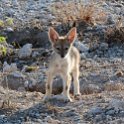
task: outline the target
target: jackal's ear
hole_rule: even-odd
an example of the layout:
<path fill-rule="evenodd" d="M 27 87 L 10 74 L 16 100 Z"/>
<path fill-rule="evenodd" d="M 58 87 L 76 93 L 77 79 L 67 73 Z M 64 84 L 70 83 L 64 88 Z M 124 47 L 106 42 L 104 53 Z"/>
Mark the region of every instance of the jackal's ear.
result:
<path fill-rule="evenodd" d="M 59 34 L 53 29 L 55 28 L 50 27 L 48 32 L 49 40 L 53 43 L 54 43 L 58 40 L 59 36 Z"/>
<path fill-rule="evenodd" d="M 67 35 L 67 40 L 71 43 L 73 43 L 75 40 L 77 36 L 77 29 L 75 27 L 71 29 Z"/>

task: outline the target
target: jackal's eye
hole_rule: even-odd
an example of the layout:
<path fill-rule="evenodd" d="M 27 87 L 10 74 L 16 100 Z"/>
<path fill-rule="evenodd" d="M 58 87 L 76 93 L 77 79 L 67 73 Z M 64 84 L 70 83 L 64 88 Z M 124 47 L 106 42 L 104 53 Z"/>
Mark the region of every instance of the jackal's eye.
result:
<path fill-rule="evenodd" d="M 56 48 L 59 52 L 60 48 L 59 47 Z"/>
<path fill-rule="evenodd" d="M 68 47 L 65 47 L 65 50 L 68 50 Z"/>

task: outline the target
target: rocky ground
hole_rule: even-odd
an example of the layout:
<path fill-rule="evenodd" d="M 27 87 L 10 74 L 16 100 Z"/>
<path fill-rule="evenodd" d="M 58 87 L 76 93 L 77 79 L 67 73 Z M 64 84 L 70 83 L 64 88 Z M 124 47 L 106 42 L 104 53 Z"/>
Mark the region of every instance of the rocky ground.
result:
<path fill-rule="evenodd" d="M 56 124 L 104 124 L 102 123 L 109 124 L 123 124 L 124 122 L 124 92 L 122 91 L 115 91 L 99 93 L 87 95 L 82 95 L 80 99 L 81 100 L 75 100 L 71 103 L 65 103 L 61 101 L 59 101 L 53 98 L 52 100 L 46 103 L 42 102 L 43 94 L 39 92 L 32 92 L 34 93 L 28 92 L 24 92 L 8 91 L 2 91 L 1 89 L 1 93 L 0 98 L 4 100 L 7 93 L 8 92 L 9 96 L 8 101 L 1 102 L 2 106 L 1 110 L 0 111 L 0 123 L 2 124 L 6 124 L 10 123 L 15 124 L 19 123 L 28 124 L 36 123 L 37 124 L 49 124 L 47 123 Z"/>
<path fill-rule="evenodd" d="M 11 0 L 0 0 L 0 51 L 1 49 L 0 56 L 1 60 L 0 65 L 0 117 L 0 124 L 19 123 L 30 124 L 34 123 L 39 124 L 45 123 L 66 124 L 119 124 L 124 123 L 124 51 L 123 47 L 124 35 L 124 2 L 120 0 L 120 1 L 113 0 L 109 1 L 105 0 L 97 1 L 93 2 L 93 6 L 91 6 L 92 2 L 91 0 L 74 1 L 70 2 L 67 0 L 62 1 L 48 0 Z M 80 68 L 80 74 L 81 98 L 70 103 L 65 103 L 53 97 L 51 101 L 44 103 L 42 100 L 45 90 L 44 86 L 46 80 L 46 76 L 45 74 L 49 60 L 50 55 L 52 51 L 48 40 L 47 31 L 50 26 L 52 26 L 61 34 L 66 34 L 72 26 L 76 26 L 78 30 L 78 39 L 74 45 L 79 49 L 81 57 Z M 56 77 L 53 86 L 53 94 L 59 94 L 62 90 L 62 80 L 58 77 Z M 73 84 L 70 91 L 73 98 Z M 83 2 L 83 8 L 80 6 Z M 76 11 L 74 7 L 78 7 Z M 76 14 L 74 15 L 73 9 Z"/>

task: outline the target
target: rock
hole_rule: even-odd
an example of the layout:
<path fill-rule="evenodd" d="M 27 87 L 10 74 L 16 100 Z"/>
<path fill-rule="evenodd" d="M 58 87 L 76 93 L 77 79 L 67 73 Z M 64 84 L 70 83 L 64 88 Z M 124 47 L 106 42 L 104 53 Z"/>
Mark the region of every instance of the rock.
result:
<path fill-rule="evenodd" d="M 30 57 L 32 53 L 32 44 L 28 44 L 24 45 L 19 51 L 18 54 L 19 58 L 23 59 L 26 58 Z"/>
<path fill-rule="evenodd" d="M 58 94 L 62 92 L 63 82 L 62 84 L 62 80 L 63 79 L 57 78 L 53 80 L 53 89 L 52 93 L 54 94 Z M 36 87 L 34 87 L 34 90 L 40 92 L 45 93 L 45 85 L 46 81 L 42 78 L 41 77 L 40 82 L 36 83 Z"/>
<path fill-rule="evenodd" d="M 114 115 L 115 114 L 115 110 L 110 110 L 105 113 L 108 115 Z"/>
<path fill-rule="evenodd" d="M 3 72 L 7 72 L 8 73 L 17 71 L 17 68 L 16 63 L 11 63 L 11 65 L 10 65 L 5 61 L 3 65 Z"/>
<path fill-rule="evenodd" d="M 83 53 L 80 54 L 81 58 L 82 59 L 86 59 L 86 55 Z"/>
<path fill-rule="evenodd" d="M 14 32 L 14 29 L 11 27 L 7 27 L 6 30 L 8 32 Z"/>
<path fill-rule="evenodd" d="M 124 111 L 120 111 L 120 113 L 119 113 L 121 117 L 124 117 Z"/>
<path fill-rule="evenodd" d="M 5 14 L 9 17 L 13 17 L 15 15 L 15 11 L 11 8 L 7 10 L 7 14 Z"/>
<path fill-rule="evenodd" d="M 108 43 L 102 43 L 99 45 L 99 49 L 102 51 L 108 50 Z"/>
<path fill-rule="evenodd" d="M 98 123 L 104 120 L 105 119 L 105 115 L 103 114 L 99 114 L 101 115 L 96 115 L 95 119 L 94 117 L 95 123 Z"/>
<path fill-rule="evenodd" d="M 32 54 L 32 57 L 35 58 L 38 56 L 39 56 L 40 53 L 36 51 L 35 50 Z"/>
<path fill-rule="evenodd" d="M 15 72 L 13 72 L 9 74 L 8 75 L 3 77 L 3 82 L 2 80 L 1 84 L 4 88 L 7 87 L 10 89 L 17 90 L 21 87 L 24 87 L 24 83 L 26 79 L 25 80 L 25 76 L 21 73 L 17 71 Z"/>
<path fill-rule="evenodd" d="M 54 124 L 59 124 L 61 122 L 58 120 L 54 120 L 56 119 L 51 118 L 51 116 L 47 116 L 44 120 L 49 123 Z"/>
<path fill-rule="evenodd" d="M 13 6 L 18 6 L 19 5 L 17 0 L 13 0 L 12 2 Z"/>
<path fill-rule="evenodd" d="M 124 110 L 124 100 L 113 99 L 110 101 L 110 105 L 116 109 L 116 110 L 120 109 L 118 110 Z"/>
<path fill-rule="evenodd" d="M 24 86 L 23 87 L 19 87 L 17 90 L 21 92 L 27 91 L 26 90 Z"/>
<path fill-rule="evenodd" d="M 101 89 L 98 85 L 92 84 L 87 84 L 82 82 L 81 84 L 80 82 L 80 92 L 83 94 L 87 94 L 98 93 L 102 90 Z"/>
<path fill-rule="evenodd" d="M 78 47 L 77 48 L 81 53 L 86 52 L 88 52 L 89 48 L 85 45 L 82 43 L 78 41 L 75 41 L 74 45 L 76 46 L 74 47 Z"/>
<path fill-rule="evenodd" d="M 1 6 L 0 8 L 0 12 L 3 12 L 3 8 Z"/>
<path fill-rule="evenodd" d="M 64 114 L 65 117 L 77 117 L 78 115 L 79 114 L 74 111 L 76 110 L 67 110 Z"/>
<path fill-rule="evenodd" d="M 52 119 L 53 120 L 50 116 L 47 116 L 45 119 L 46 122 L 52 123 Z"/>
<path fill-rule="evenodd" d="M 122 77 L 124 75 L 122 71 L 120 70 L 118 71 L 114 74 L 118 77 Z"/>
<path fill-rule="evenodd" d="M 25 77 L 21 72 L 17 71 L 10 74 L 12 75 L 16 78 L 25 78 Z"/>
<path fill-rule="evenodd" d="M 35 79 L 31 78 L 27 81 L 25 81 L 24 85 L 26 89 L 32 91 L 34 88 L 35 90 L 36 84 L 37 83 Z"/>
<path fill-rule="evenodd" d="M 47 31 L 46 27 L 44 31 L 41 30 L 40 27 L 36 27 L 35 28 L 35 24 L 33 24 L 34 27 L 26 27 L 22 29 L 18 30 L 14 30 L 14 32 L 8 32 L 5 34 L 9 37 L 7 37 L 7 41 L 8 43 L 12 43 L 14 41 L 20 45 L 21 46 L 25 45 L 26 43 L 27 45 L 27 40 L 28 38 L 28 43 L 31 44 L 33 44 L 33 47 L 37 47 L 48 48 L 49 45 L 50 47 L 50 41 L 49 43 L 48 35 L 46 29 Z"/>
<path fill-rule="evenodd" d="M 110 15 L 108 15 L 107 22 L 107 24 L 115 24 L 115 22 L 113 17 L 110 13 Z"/>
<path fill-rule="evenodd" d="M 89 113 L 94 115 L 101 114 L 103 112 L 102 108 L 98 107 L 92 107 L 89 112 Z"/>

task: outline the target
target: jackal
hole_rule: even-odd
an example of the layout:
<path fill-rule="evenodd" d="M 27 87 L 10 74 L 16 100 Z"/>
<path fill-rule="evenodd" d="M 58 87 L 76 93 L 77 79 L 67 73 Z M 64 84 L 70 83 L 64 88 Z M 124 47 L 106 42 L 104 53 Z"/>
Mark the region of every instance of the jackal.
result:
<path fill-rule="evenodd" d="M 71 29 L 67 35 L 65 36 L 59 36 L 59 34 L 51 27 L 48 32 L 49 39 L 51 43 L 53 49 L 53 53 L 50 60 L 48 69 L 47 74 L 46 90 L 46 94 L 45 95 L 44 100 L 49 99 L 52 93 L 52 84 L 54 76 L 59 75 L 62 77 L 63 81 L 63 90 L 62 95 L 64 100 L 71 101 L 72 101 L 71 97 L 70 97 L 69 93 L 72 77 L 73 75 L 74 85 L 74 95 L 80 95 L 79 75 L 79 68 L 80 56 L 79 52 L 76 47 L 73 46 L 73 44 L 77 37 L 77 30 L 75 27 Z"/>

